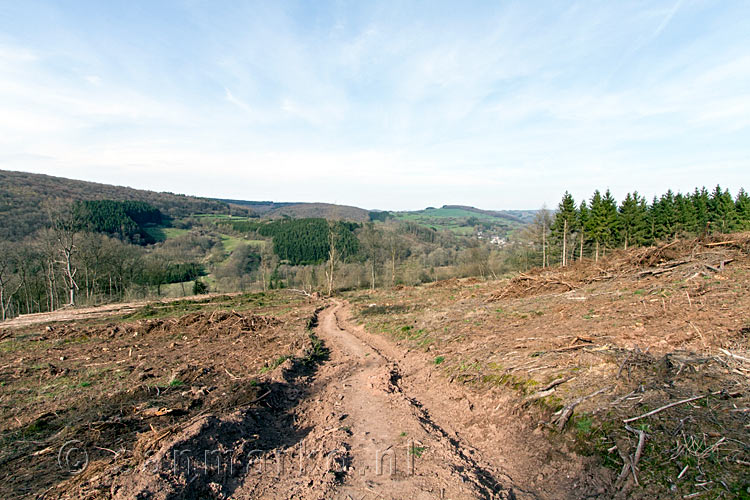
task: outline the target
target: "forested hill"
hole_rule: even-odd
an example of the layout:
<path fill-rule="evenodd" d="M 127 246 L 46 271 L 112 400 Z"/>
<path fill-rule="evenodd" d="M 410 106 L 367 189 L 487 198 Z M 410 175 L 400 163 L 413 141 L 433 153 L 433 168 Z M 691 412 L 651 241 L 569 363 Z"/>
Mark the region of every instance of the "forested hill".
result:
<path fill-rule="evenodd" d="M 225 214 L 240 212 L 244 214 L 248 210 L 216 200 L 168 193 L 143 190 L 38 174 L 0 170 L 0 239 L 15 241 L 33 233 L 48 224 L 45 202 L 56 199 L 69 200 L 101 200 L 138 201 L 145 202 L 158 209 L 166 216 L 178 218 L 198 213 Z"/>
<path fill-rule="evenodd" d="M 330 220 L 341 220 L 361 222 L 369 220 L 369 212 L 361 208 L 350 206 L 325 203 L 293 202 L 249 201 L 225 199 L 219 201 L 247 207 L 259 216 L 269 218 L 289 217 L 294 218 L 322 218 Z"/>

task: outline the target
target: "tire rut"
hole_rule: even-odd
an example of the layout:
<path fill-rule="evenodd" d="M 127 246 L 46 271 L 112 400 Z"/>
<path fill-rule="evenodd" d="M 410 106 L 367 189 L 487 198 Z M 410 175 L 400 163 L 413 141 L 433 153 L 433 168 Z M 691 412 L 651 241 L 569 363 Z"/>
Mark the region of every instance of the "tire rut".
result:
<path fill-rule="evenodd" d="M 332 350 L 332 363 L 337 364 L 344 363 L 348 365 L 341 387 L 347 389 L 338 395 L 348 421 L 352 422 L 351 435 L 347 440 L 347 461 L 352 464 L 337 490 L 341 498 L 408 498 L 476 498 L 499 499 L 530 498 L 535 496 L 515 486 L 509 476 L 486 463 L 477 450 L 453 436 L 433 418 L 428 408 L 418 398 L 406 392 L 401 383 L 403 372 L 398 362 L 379 348 L 361 337 L 338 316 L 346 307 L 338 303 L 322 313 L 318 334 Z M 406 449 L 406 470 L 384 475 L 381 462 L 385 452 L 390 459 L 390 449 Z M 405 430 L 399 436 L 396 431 L 403 428 L 410 430 L 407 440 Z M 398 464 L 394 453 L 390 468 Z M 369 466 L 375 458 L 375 474 Z"/>

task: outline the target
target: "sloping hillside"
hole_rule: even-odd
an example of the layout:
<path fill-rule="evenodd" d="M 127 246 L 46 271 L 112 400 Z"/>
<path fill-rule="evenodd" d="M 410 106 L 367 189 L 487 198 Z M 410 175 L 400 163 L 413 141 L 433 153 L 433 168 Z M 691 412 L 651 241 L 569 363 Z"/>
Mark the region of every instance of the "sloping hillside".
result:
<path fill-rule="evenodd" d="M 224 199 L 220 200 L 231 204 L 248 208 L 261 217 L 274 218 L 282 217 L 301 218 L 325 218 L 331 220 L 344 220 L 362 222 L 369 220 L 369 211 L 357 207 L 325 203 L 295 202 L 249 201 L 243 200 Z"/>
<path fill-rule="evenodd" d="M 445 205 L 440 208 L 431 207 L 417 211 L 394 212 L 390 213 L 395 219 L 418 224 L 424 226 L 450 230 L 460 234 L 470 235 L 478 231 L 486 232 L 490 235 L 506 237 L 513 231 L 527 224 L 522 218 L 502 212 L 482 210 L 472 207 Z"/>
<path fill-rule="evenodd" d="M 532 221 L 537 210 L 485 210 L 470 206 L 456 205 L 443 205 L 442 209 L 457 209 L 497 218 L 506 219 L 524 223 L 528 223 Z"/>
<path fill-rule="evenodd" d="M 207 213 L 228 214 L 231 210 L 244 212 L 245 209 L 237 207 L 232 208 L 226 203 L 217 200 L 160 192 L 149 191 L 38 174 L 0 170 L 0 239 L 18 240 L 34 232 L 48 223 L 44 205 L 46 200 L 60 199 L 67 200 L 80 200 L 109 199 L 121 201 L 141 201 L 149 203 L 171 217 L 182 217 L 197 213 Z"/>
<path fill-rule="evenodd" d="M 543 434 L 564 453 L 591 456 L 611 471 L 599 477 L 606 483 L 597 498 L 748 498 L 750 453 L 748 441 L 750 386 L 750 232 L 676 241 L 658 246 L 614 252 L 598 262 L 588 260 L 563 268 L 536 269 L 505 281 L 449 280 L 423 286 L 352 294 L 360 320 L 370 332 L 388 336 L 423 355 L 452 385 L 464 388 L 466 412 L 453 414 L 462 427 L 462 436 L 480 451 L 510 459 L 512 477 L 523 474 L 523 469 L 514 469 L 513 439 L 498 441 L 495 431 L 509 421 L 518 422 L 517 436 L 523 443 Z M 538 480 L 561 473 L 541 459 Z"/>

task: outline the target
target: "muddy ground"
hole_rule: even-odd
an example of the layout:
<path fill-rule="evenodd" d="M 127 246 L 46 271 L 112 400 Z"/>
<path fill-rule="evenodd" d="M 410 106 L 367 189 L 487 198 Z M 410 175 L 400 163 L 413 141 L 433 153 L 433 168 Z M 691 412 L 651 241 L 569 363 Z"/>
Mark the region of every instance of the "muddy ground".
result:
<path fill-rule="evenodd" d="M 467 498 L 747 498 L 749 493 L 750 258 L 747 235 L 728 240 L 690 241 L 610 255 L 598 263 L 578 264 L 566 269 L 535 270 L 504 281 L 450 280 L 420 287 L 352 293 L 329 300 L 316 300 L 286 291 L 93 309 L 72 318 L 26 318 L 0 330 L 0 498 L 240 499 L 249 498 L 349 499 L 386 498 L 462 499 Z"/>

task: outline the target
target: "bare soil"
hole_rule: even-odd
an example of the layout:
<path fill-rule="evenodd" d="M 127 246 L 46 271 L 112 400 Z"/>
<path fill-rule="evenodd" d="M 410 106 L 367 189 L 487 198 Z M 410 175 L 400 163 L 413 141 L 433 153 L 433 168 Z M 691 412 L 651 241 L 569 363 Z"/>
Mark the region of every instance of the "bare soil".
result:
<path fill-rule="evenodd" d="M 678 241 L 659 247 L 615 252 L 596 263 L 578 263 L 567 268 L 537 269 L 505 281 L 451 280 L 420 287 L 351 294 L 357 321 L 369 331 L 395 341 L 401 349 L 421 353 L 451 385 L 460 386 L 476 416 L 460 426 L 469 443 L 484 452 L 496 449 L 498 441 L 491 437 L 499 421 L 516 418 L 518 436 L 543 435 L 554 450 L 567 456 L 588 457 L 608 469 L 597 477 L 606 484 L 606 496 L 645 498 L 683 497 L 744 498 L 749 496 L 750 441 L 747 437 L 750 423 L 750 234 L 740 234 L 705 240 Z M 540 467 L 539 480 L 560 474 L 560 469 Z M 680 403 L 649 416 L 624 422 L 673 403 Z M 507 471 L 515 477 L 511 459 Z M 511 448 L 502 454 L 507 457 L 516 452 Z"/>
<path fill-rule="evenodd" d="M 343 299 L 320 301 L 287 291 L 110 307 L 1 325 L 0 340 L 0 498 L 235 499 L 265 498 L 418 499 L 510 498 L 527 499 L 628 498 L 748 498 L 750 414 L 750 248 L 748 235 L 734 235 L 731 239 L 678 242 L 660 247 L 611 254 L 598 263 L 577 264 L 565 269 L 534 270 L 504 281 L 451 280 L 420 287 L 350 293 Z"/>

